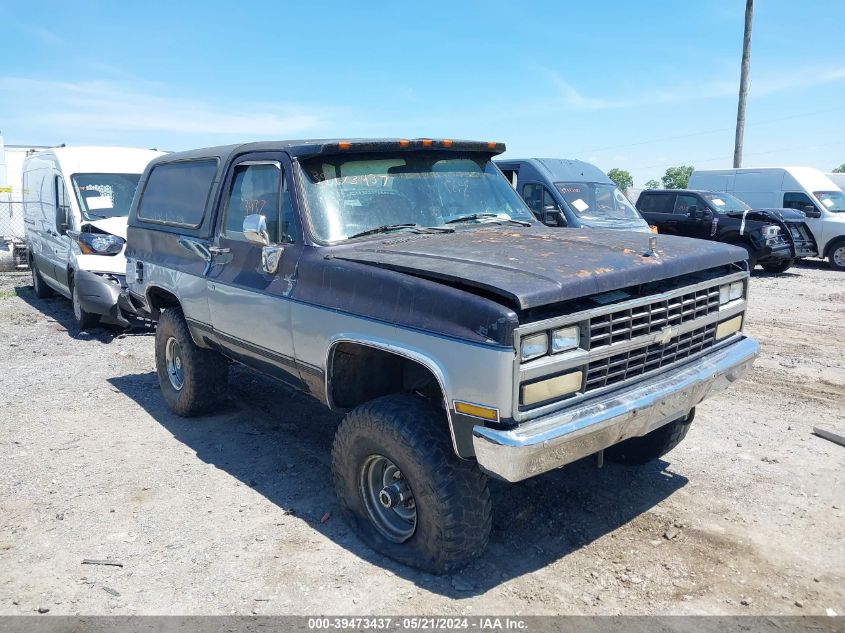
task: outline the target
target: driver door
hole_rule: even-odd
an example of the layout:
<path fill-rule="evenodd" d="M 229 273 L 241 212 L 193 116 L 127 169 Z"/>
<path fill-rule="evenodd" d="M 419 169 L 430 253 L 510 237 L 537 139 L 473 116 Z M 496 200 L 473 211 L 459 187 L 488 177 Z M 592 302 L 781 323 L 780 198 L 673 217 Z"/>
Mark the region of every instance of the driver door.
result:
<path fill-rule="evenodd" d="M 291 302 L 289 297 L 296 282 L 296 266 L 301 250 L 301 238 L 295 216 L 290 165 L 287 155 L 279 153 L 258 153 L 241 156 L 230 166 L 217 220 L 216 237 L 210 249 L 213 257 L 207 279 L 210 314 L 216 338 L 229 354 L 248 365 L 295 385 L 300 384 L 300 376 L 295 364 L 291 320 Z M 262 246 L 248 241 L 243 232 L 243 221 L 247 215 L 261 215 L 265 217 L 270 245 L 283 247 L 276 272 L 269 272 L 262 260 Z"/>

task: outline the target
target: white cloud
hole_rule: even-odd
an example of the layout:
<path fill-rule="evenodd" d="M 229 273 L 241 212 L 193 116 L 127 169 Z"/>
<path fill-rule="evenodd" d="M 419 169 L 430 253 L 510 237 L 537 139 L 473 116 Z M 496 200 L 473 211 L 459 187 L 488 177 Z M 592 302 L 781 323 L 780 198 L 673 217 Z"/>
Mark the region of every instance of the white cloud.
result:
<path fill-rule="evenodd" d="M 45 127 L 60 136 L 67 131 L 82 128 L 93 138 L 103 134 L 116 133 L 125 134 L 154 132 L 170 135 L 240 136 L 269 138 L 305 134 L 324 126 L 329 112 L 286 102 L 265 102 L 250 100 L 222 102 L 168 95 L 160 85 L 147 82 L 126 82 L 95 80 L 85 81 L 53 81 L 0 76 L 0 92 L 8 96 L 0 106 L 0 113 L 7 127 L 11 121 Z"/>

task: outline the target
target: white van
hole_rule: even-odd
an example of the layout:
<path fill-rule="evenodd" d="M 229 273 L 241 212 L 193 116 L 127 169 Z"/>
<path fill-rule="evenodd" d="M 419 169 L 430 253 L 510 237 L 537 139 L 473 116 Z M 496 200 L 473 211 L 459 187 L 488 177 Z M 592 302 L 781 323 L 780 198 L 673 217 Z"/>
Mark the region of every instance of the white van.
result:
<path fill-rule="evenodd" d="M 845 173 L 834 173 L 833 172 L 824 174 L 842 190 L 845 191 Z"/>
<path fill-rule="evenodd" d="M 845 193 L 827 176 L 818 169 L 807 167 L 770 167 L 694 171 L 689 180 L 690 188 L 729 192 L 754 208 L 790 208 L 804 211 L 807 216 L 807 225 L 813 234 L 818 248 L 817 256 L 829 259 L 830 267 L 845 272 Z"/>
<path fill-rule="evenodd" d="M 24 161 L 22 178 L 25 236 L 35 295 L 43 299 L 56 292 L 72 300 L 74 317 L 80 329 L 91 327 L 102 319 L 125 326 L 130 324 L 118 305 L 118 298 L 125 283 L 125 261 L 124 252 L 129 208 L 141 174 L 149 161 L 163 153 L 145 148 L 89 147 L 57 147 L 32 154 Z"/>

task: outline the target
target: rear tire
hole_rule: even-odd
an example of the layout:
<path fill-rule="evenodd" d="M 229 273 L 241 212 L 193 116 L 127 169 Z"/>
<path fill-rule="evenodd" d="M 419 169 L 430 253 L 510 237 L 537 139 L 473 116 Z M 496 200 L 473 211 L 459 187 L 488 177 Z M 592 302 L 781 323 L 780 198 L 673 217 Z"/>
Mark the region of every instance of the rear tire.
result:
<path fill-rule="evenodd" d="M 41 274 L 37 267 L 34 258 L 30 263 L 33 290 L 36 297 L 43 299 L 52 297 L 54 294 L 54 290 L 45 283 Z"/>
<path fill-rule="evenodd" d="M 845 271 L 845 240 L 840 240 L 831 246 L 828 252 L 828 261 L 831 268 L 838 271 Z"/>
<path fill-rule="evenodd" d="M 79 330 L 87 330 L 97 325 L 100 320 L 100 315 L 88 312 L 83 309 L 81 303 L 77 288 L 71 280 L 71 296 L 74 319 Z"/>
<path fill-rule="evenodd" d="M 773 263 L 767 263 L 762 265 L 763 269 L 768 272 L 773 273 L 781 273 L 785 272 L 792 267 L 795 261 L 794 259 L 790 259 L 786 260 L 781 260 L 777 262 Z"/>
<path fill-rule="evenodd" d="M 168 407 L 176 414 L 185 417 L 191 417 L 210 411 L 221 399 L 221 394 L 225 393 L 228 374 L 228 361 L 217 352 L 200 348 L 193 341 L 181 309 L 177 308 L 167 308 L 161 313 L 156 330 L 155 347 L 156 368 L 162 394 Z"/>
<path fill-rule="evenodd" d="M 654 430 L 643 436 L 631 438 L 615 445 L 605 450 L 605 458 L 618 463 L 629 465 L 643 465 L 666 454 L 676 447 L 685 437 L 692 423 L 695 413 L 694 408 L 687 417 L 676 420 Z"/>
<path fill-rule="evenodd" d="M 332 470 L 336 492 L 343 514 L 355 533 L 372 549 L 403 564 L 437 574 L 445 573 L 462 567 L 481 554 L 486 547 L 491 529 L 491 502 L 486 477 L 473 462 L 460 459 L 454 454 L 444 414 L 420 398 L 408 395 L 391 395 L 363 404 L 348 414 L 337 431 L 332 450 Z M 404 495 L 392 500 L 386 490 L 401 486 Z"/>

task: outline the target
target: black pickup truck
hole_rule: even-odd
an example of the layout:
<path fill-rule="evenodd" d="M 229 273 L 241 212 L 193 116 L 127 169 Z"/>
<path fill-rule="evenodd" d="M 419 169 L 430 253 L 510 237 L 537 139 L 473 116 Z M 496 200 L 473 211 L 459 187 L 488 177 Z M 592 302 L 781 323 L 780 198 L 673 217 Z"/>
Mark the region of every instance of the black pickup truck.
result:
<path fill-rule="evenodd" d="M 803 212 L 789 209 L 755 209 L 728 193 L 694 190 L 646 190 L 641 193 L 635 205 L 649 224 L 656 227 L 660 233 L 718 241 L 741 246 L 747 250 L 749 263 L 752 269 L 759 264 L 768 272 L 784 272 L 791 267 L 796 258 L 814 256 L 817 247 L 805 222 L 806 217 Z"/>

